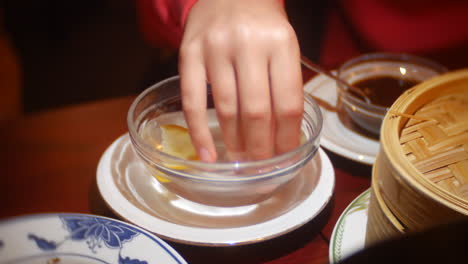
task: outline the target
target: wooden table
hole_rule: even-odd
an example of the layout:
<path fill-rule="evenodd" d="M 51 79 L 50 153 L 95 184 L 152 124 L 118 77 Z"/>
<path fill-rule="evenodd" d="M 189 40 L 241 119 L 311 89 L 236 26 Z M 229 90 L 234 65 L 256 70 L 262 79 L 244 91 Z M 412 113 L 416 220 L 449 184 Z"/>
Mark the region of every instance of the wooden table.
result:
<path fill-rule="evenodd" d="M 67 212 L 88 213 L 112 217 L 116 217 L 105 205 L 97 189 L 96 180 L 96 170 L 99 158 L 107 147 L 118 137 L 126 132 L 126 113 L 134 97 L 120 98 L 73 106 L 36 114 L 0 125 L 0 219 L 26 214 L 52 212 Z M 334 225 L 346 206 L 356 197 L 370 186 L 371 168 L 348 160 L 327 151 L 334 166 L 336 175 L 336 184 L 333 198 L 322 213 L 307 224 L 292 232 L 271 240 L 251 245 L 215 248 L 185 245 L 168 241 L 188 262 L 193 264 L 226 263 L 310 264 L 328 262 L 328 247 Z"/>

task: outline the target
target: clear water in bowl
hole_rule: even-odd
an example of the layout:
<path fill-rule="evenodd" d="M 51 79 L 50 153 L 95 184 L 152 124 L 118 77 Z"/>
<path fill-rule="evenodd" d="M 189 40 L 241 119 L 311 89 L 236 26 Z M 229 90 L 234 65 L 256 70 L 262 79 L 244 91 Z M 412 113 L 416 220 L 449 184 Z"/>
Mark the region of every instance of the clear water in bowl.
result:
<path fill-rule="evenodd" d="M 157 149 L 161 149 L 162 139 L 161 131 L 160 126 L 165 125 L 177 125 L 183 127 L 187 127 L 182 110 L 176 112 L 164 113 L 159 116 L 155 117 L 154 119 L 148 120 L 140 127 L 140 132 L 142 137 L 146 142 L 150 142 Z M 245 154 L 239 153 L 236 156 L 236 160 L 233 160 L 233 154 L 229 155 L 226 150 L 225 146 L 223 142 L 222 133 L 217 119 L 215 109 L 208 109 L 208 114 L 209 128 L 213 137 L 213 138 L 218 156 L 218 162 L 228 162 L 245 160 Z"/>
<path fill-rule="evenodd" d="M 271 196 L 276 190 L 302 172 L 302 169 L 296 169 L 280 177 L 275 177 L 268 180 L 251 181 L 250 183 L 236 180 L 248 175 L 257 175 L 265 173 L 274 173 L 294 163 L 294 160 L 289 160 L 269 166 L 261 166 L 249 168 L 238 169 L 232 168 L 221 171 L 219 170 L 200 170 L 191 166 L 186 166 L 183 160 L 178 164 L 173 163 L 167 164 L 162 158 L 160 162 L 146 163 L 149 173 L 170 191 L 180 196 L 198 203 L 220 206 L 235 206 L 253 204 L 264 200 Z M 187 127 L 182 111 L 152 115 L 152 117 L 141 123 L 139 130 L 142 138 L 156 149 L 160 149 L 163 140 L 160 126 L 165 125 L 175 125 Z M 209 127 L 212 133 L 218 154 L 218 162 L 227 162 L 234 163 L 232 156 L 236 157 L 235 161 L 244 161 L 246 156 L 241 153 L 237 153 L 233 155 L 226 150 L 214 108 L 208 110 Z M 216 180 L 207 182 L 206 180 L 197 181 L 192 178 L 182 176 L 186 173 L 197 176 L 208 177 Z M 160 166 L 174 168 L 179 176 L 173 176 L 163 173 Z M 235 181 L 227 183 L 217 182 L 218 179 L 228 179 L 231 178 Z M 311 171 L 306 171 L 302 173 L 315 173 Z M 305 166 L 305 170 L 309 169 L 309 166 Z"/>
<path fill-rule="evenodd" d="M 175 111 L 177 112 L 164 113 L 152 119 L 144 121 L 139 129 L 141 137 L 148 143 L 158 149 L 162 149 L 161 145 L 163 141 L 161 127 L 163 125 L 176 125 L 187 128 L 187 124 L 182 111 Z M 217 118 L 215 109 L 208 109 L 207 113 L 208 117 L 208 125 L 213 138 L 213 139 L 218 156 L 217 162 L 221 163 L 238 162 L 248 161 L 249 160 L 246 153 L 234 153 L 228 152 L 224 144 L 223 139 L 222 132 Z M 307 138 L 306 134 L 302 131 L 302 142 Z M 259 170 L 260 174 L 263 171 Z M 278 168 L 281 166 L 275 166 Z"/>

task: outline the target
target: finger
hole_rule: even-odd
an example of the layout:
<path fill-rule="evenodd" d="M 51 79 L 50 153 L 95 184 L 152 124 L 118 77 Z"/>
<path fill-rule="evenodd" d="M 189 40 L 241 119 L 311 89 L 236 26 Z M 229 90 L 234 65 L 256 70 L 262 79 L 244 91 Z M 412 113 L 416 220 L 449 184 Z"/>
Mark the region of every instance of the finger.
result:
<path fill-rule="evenodd" d="M 202 161 L 211 162 L 216 161 L 216 151 L 211 133 L 209 129 L 206 109 L 207 105 L 206 94 L 207 90 L 206 85 L 206 73 L 202 55 L 200 51 L 196 49 L 187 50 L 189 49 L 181 49 L 179 61 L 179 69 L 181 85 L 181 92 L 183 109 L 185 117 L 190 133 L 191 138 L 199 156 Z"/>
<path fill-rule="evenodd" d="M 274 147 L 273 142 L 272 117 L 268 70 L 268 63 L 267 56 L 262 56 L 262 52 L 245 52 L 237 57 L 238 59 L 235 64 L 239 95 L 239 101 L 241 116 L 241 129 L 248 157 L 254 160 L 270 158 L 273 154 Z"/>
<path fill-rule="evenodd" d="M 304 99 L 302 83 L 302 76 L 301 72 L 299 51 L 298 46 L 293 43 L 292 45 L 283 45 L 277 49 L 271 57 L 270 64 L 271 89 L 272 93 L 273 114 L 276 126 L 275 130 L 275 152 L 279 154 L 289 151 L 295 148 L 300 144 L 301 130 L 301 124 L 303 115 L 304 103 Z"/>
<path fill-rule="evenodd" d="M 206 58 L 207 64 L 207 74 L 211 84 L 216 111 L 223 137 L 223 141 L 226 149 L 227 158 L 231 160 L 238 160 L 240 159 L 239 155 L 245 151 L 243 142 L 241 136 L 238 101 L 238 96 L 236 84 L 235 73 L 232 61 L 228 55 L 220 53 L 221 49 L 213 50 L 209 58 Z"/>

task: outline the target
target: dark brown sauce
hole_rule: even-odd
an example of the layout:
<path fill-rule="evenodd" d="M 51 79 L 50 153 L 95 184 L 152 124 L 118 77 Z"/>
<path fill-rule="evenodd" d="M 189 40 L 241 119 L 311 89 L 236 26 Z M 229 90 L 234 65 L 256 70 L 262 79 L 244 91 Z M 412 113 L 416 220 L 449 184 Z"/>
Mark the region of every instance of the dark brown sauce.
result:
<path fill-rule="evenodd" d="M 377 77 L 361 80 L 353 84 L 356 87 L 362 90 L 369 98 L 372 103 L 381 106 L 386 107 L 390 107 L 397 98 L 405 91 L 419 83 L 420 82 L 415 80 L 409 79 L 405 79 L 397 78 L 389 76 L 375 76 Z"/>
<path fill-rule="evenodd" d="M 403 79 L 390 76 L 374 76 L 376 77 L 361 80 L 352 84 L 354 86 L 363 91 L 373 104 L 385 107 L 390 107 L 402 93 L 419 83 L 420 82 L 412 79 Z M 374 140 L 379 140 L 379 135 L 365 129 L 352 120 L 345 111 L 338 111 L 338 116 L 340 120 L 345 126 L 361 135 Z M 362 96 L 356 94 L 357 98 Z"/>

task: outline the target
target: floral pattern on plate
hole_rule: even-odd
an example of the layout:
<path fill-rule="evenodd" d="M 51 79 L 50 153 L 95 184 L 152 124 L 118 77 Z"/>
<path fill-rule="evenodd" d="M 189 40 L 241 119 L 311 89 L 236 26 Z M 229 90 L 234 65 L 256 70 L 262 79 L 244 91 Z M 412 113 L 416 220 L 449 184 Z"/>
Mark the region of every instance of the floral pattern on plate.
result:
<path fill-rule="evenodd" d="M 143 264 L 154 263 L 176 263 L 181 264 L 186 263 L 179 255 L 162 240 L 136 227 L 120 221 L 103 217 L 81 214 L 42 214 L 19 217 L 0 222 L 0 263 L 13 263 L 25 261 L 30 262 L 58 263 L 62 260 L 70 259 L 95 263 Z"/>
<path fill-rule="evenodd" d="M 370 189 L 368 189 L 351 202 L 341 215 L 334 228 L 331 238 L 329 250 L 329 258 L 331 264 L 336 263 L 364 248 L 368 209 L 370 194 Z"/>

